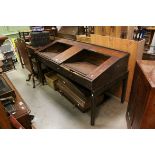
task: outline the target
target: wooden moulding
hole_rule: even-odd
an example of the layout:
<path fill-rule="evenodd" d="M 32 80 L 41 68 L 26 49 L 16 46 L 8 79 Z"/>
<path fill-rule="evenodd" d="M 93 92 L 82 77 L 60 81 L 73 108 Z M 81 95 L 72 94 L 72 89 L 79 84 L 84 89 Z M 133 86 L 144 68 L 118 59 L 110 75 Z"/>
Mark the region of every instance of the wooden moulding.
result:
<path fill-rule="evenodd" d="M 113 48 L 112 49 L 124 51 L 130 53 L 129 61 L 128 66 L 129 73 L 128 80 L 126 96 L 126 101 L 130 100 L 129 99 L 131 88 L 134 72 L 136 61 L 137 60 L 141 60 L 144 50 L 144 46 L 145 40 L 138 41 L 126 39 L 117 38 L 113 37 L 105 36 L 94 34 L 92 34 L 90 38 L 90 42 L 89 43 L 102 46 L 109 48 Z M 119 91 L 115 93 L 116 96 L 120 96 L 121 92 L 119 88 Z M 83 40 L 87 40 L 86 39 L 82 39 L 82 41 L 84 42 Z M 80 38 L 79 41 L 81 41 Z"/>

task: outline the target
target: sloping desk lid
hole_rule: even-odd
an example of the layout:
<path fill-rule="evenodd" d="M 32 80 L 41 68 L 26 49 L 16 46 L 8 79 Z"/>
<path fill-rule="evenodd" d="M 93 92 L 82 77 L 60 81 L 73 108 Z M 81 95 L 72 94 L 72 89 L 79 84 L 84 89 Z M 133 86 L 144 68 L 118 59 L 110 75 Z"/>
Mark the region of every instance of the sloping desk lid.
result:
<path fill-rule="evenodd" d="M 108 56 L 100 53 L 94 52 L 94 54 L 98 54 L 103 56 L 104 57 L 102 61 L 100 58 L 98 62 L 97 58 L 96 60 L 92 57 L 86 57 L 83 61 L 81 56 L 81 60 L 76 61 L 76 60 L 72 62 L 72 61 L 69 60 L 72 59 L 72 57 L 76 57 L 76 55 L 80 55 L 80 52 L 83 53 L 84 49 L 83 50 L 78 52 L 78 53 L 74 55 L 68 59 L 66 61 L 62 62 L 61 66 L 66 69 L 69 70 L 74 73 L 87 78 L 91 80 L 93 80 L 98 77 L 98 76 L 109 68 L 115 63 L 119 60 L 117 57 L 112 56 Z M 86 52 L 88 52 L 87 50 Z M 73 58 L 74 59 L 76 58 Z"/>
<path fill-rule="evenodd" d="M 82 76 L 88 78 L 92 80 L 96 78 L 98 76 L 103 72 L 109 68 L 120 59 L 125 56 L 130 55 L 128 53 L 111 49 L 106 48 L 95 45 L 82 43 L 65 39 L 61 39 L 55 41 L 51 44 L 44 48 L 39 51 L 39 54 L 54 62 L 58 64 L 62 67 Z M 47 53 L 43 51 L 47 49 L 50 47 L 55 46 L 53 45 L 57 43 L 66 45 L 69 45 L 69 47 L 53 56 L 53 54 Z"/>
<path fill-rule="evenodd" d="M 60 40 L 55 40 L 55 41 L 41 48 L 36 51 L 38 54 L 51 60 L 58 64 L 62 63 L 64 61 L 70 57 L 75 54 L 82 49 L 82 48 L 75 46 L 76 44 L 77 43 L 70 40 L 62 39 L 58 39 Z M 54 47 L 57 43 L 64 45 L 70 46 L 68 47 L 69 48 L 63 51 L 57 55 L 53 57 L 53 55 L 49 54 L 53 52 L 51 51 L 52 52 L 48 51 L 49 53 L 48 55 L 45 51 L 52 47 L 53 45 Z"/>

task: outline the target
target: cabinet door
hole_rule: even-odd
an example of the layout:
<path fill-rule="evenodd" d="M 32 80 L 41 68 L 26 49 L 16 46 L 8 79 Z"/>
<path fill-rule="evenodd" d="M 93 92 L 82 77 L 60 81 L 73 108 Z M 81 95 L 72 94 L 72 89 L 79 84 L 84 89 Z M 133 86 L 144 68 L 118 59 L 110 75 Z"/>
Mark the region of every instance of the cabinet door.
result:
<path fill-rule="evenodd" d="M 155 88 L 153 91 L 152 89 L 149 95 L 148 103 L 146 108 L 145 111 L 143 118 L 143 120 L 141 124 L 141 128 L 149 129 L 147 128 L 151 129 L 155 129 Z"/>
<path fill-rule="evenodd" d="M 127 111 L 127 115 L 128 127 L 131 128 L 140 128 L 140 126 L 143 116 L 148 97 L 149 96 L 150 88 L 145 78 L 145 77 L 138 66 L 136 64 L 136 67 L 133 81 L 131 93 L 128 107 Z"/>
<path fill-rule="evenodd" d="M 144 78 L 140 75 L 139 77 L 138 75 L 137 87 L 137 91 L 135 95 L 136 96 L 135 103 L 135 109 L 134 111 L 132 125 L 131 124 L 132 128 L 141 128 L 141 124 L 143 117 L 146 105 L 147 105 L 147 102 L 150 90 L 149 86 L 146 84 Z"/>

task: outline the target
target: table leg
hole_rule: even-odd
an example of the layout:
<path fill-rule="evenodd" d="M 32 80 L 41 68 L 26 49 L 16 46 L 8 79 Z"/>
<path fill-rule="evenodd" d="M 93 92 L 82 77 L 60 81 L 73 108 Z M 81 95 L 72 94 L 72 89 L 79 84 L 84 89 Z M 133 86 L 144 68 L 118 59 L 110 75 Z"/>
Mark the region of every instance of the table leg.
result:
<path fill-rule="evenodd" d="M 121 99 L 121 103 L 124 103 L 126 95 L 127 82 L 128 78 L 124 78 L 126 79 L 123 79 L 122 92 Z"/>
<path fill-rule="evenodd" d="M 91 99 L 91 125 L 94 126 L 95 122 L 95 115 L 96 105 L 96 101 L 95 96 L 92 92 Z"/>
<path fill-rule="evenodd" d="M 38 73 L 39 80 L 44 86 L 43 74 L 42 75 L 41 62 L 40 61 L 36 59 L 37 63 Z"/>

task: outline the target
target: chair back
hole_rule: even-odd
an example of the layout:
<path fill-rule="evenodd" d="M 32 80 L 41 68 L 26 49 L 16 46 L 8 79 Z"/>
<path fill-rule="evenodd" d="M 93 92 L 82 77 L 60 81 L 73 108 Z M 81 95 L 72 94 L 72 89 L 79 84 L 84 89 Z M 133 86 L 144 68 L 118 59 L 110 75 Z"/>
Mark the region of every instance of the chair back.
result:
<path fill-rule="evenodd" d="M 26 45 L 25 41 L 20 38 L 17 38 L 17 40 L 15 42 L 17 49 L 20 55 L 21 56 L 24 63 L 26 69 L 31 73 L 33 73 L 33 67 L 31 59 L 27 48 Z"/>

